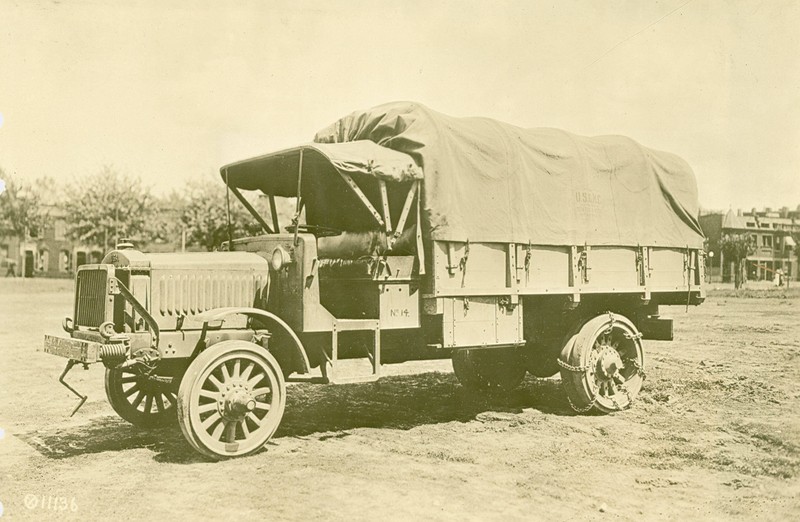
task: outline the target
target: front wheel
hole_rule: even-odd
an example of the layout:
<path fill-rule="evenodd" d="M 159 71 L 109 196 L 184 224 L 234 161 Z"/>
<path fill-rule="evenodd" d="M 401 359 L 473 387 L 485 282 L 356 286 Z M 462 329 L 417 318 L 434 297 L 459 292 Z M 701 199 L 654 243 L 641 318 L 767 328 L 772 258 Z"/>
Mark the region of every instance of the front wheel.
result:
<path fill-rule="evenodd" d="M 602 413 L 607 413 L 628 408 L 640 392 L 644 378 L 644 364 L 641 335 L 632 322 L 623 316 L 610 312 L 589 320 L 567 342 L 562 351 L 559 361 L 562 382 L 572 408 L 579 412 L 587 412 L 593 409 Z"/>
<path fill-rule="evenodd" d="M 286 394 L 285 382 L 280 367 L 274 357 L 262 347 L 246 341 L 230 340 L 213 345 L 200 354 L 189 366 L 181 382 L 178 393 L 178 418 L 181 429 L 186 439 L 197 451 L 211 458 L 237 457 L 254 453 L 261 449 L 273 435 L 279 426 L 285 408 Z"/>
<path fill-rule="evenodd" d="M 171 378 L 152 375 L 144 375 L 132 368 L 107 368 L 105 374 L 105 389 L 108 400 L 113 409 L 121 418 L 138 427 L 147 429 L 160 427 L 172 424 L 176 418 L 176 395 L 172 387 Z"/>

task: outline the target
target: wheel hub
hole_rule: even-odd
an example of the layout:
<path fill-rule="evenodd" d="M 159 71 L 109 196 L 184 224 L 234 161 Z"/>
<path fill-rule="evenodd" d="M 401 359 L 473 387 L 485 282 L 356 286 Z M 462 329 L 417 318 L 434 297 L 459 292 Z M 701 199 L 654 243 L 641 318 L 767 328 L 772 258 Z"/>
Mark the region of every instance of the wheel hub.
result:
<path fill-rule="evenodd" d="M 218 400 L 218 407 L 222 416 L 227 420 L 234 420 L 238 421 L 243 419 L 247 413 L 252 411 L 256 408 L 256 403 L 255 399 L 246 386 L 240 383 L 233 383 L 225 385 Z"/>
<path fill-rule="evenodd" d="M 612 379 L 624 366 L 624 365 L 618 352 L 610 346 L 604 346 L 598 358 L 597 367 L 597 374 L 606 379 Z"/>

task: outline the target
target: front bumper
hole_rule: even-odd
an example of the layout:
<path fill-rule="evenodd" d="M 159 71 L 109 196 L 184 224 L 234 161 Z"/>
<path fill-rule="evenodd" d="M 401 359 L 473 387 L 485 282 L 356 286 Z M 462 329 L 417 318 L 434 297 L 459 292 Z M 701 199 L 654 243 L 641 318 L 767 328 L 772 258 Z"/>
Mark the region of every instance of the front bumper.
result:
<path fill-rule="evenodd" d="M 104 356 L 108 355 L 113 348 L 116 353 L 118 345 L 109 345 L 87 340 L 72 338 L 66 338 L 49 335 L 45 335 L 44 340 L 43 351 L 47 353 L 82 363 L 93 363 L 100 362 Z"/>

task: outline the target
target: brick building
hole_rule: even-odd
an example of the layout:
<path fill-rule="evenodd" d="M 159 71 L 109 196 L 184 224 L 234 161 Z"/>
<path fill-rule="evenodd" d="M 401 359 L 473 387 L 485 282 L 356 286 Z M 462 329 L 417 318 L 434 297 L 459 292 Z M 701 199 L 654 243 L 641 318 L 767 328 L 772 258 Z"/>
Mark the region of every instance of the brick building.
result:
<path fill-rule="evenodd" d="M 721 249 L 721 238 L 727 234 L 749 234 L 754 238 L 755 252 L 746 259 L 746 275 L 748 280 L 773 280 L 778 269 L 793 280 L 798 280 L 798 258 L 796 254 L 795 246 L 800 240 L 800 205 L 794 211 L 785 207 L 777 211 L 767 208 L 760 211 L 753 209 L 749 212 L 736 211 L 730 210 L 726 213 L 711 213 L 700 216 L 700 224 L 708 240 L 708 267 L 707 272 L 711 281 L 732 282 L 734 270 L 733 263 L 725 259 Z"/>
<path fill-rule="evenodd" d="M 0 236 L 0 277 L 9 274 L 9 265 L 13 265 L 16 276 L 29 277 L 73 277 L 77 266 L 88 263 L 96 263 L 102 259 L 103 254 L 100 250 L 82 245 L 66 236 L 67 227 L 64 212 L 55 206 L 48 206 L 44 208 L 48 218 L 46 224 L 41 230 L 26 234 L 25 237 Z"/>

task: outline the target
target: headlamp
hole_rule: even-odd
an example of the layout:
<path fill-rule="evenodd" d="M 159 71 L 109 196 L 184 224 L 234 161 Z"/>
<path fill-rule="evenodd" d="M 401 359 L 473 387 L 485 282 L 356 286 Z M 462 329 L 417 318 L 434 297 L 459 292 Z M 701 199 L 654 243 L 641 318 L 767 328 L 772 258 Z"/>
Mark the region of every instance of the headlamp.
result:
<path fill-rule="evenodd" d="M 278 271 L 291 261 L 290 255 L 283 247 L 278 247 L 273 250 L 270 263 L 273 270 Z"/>

